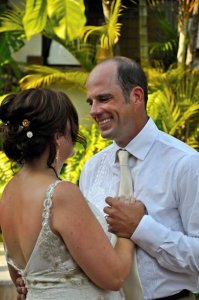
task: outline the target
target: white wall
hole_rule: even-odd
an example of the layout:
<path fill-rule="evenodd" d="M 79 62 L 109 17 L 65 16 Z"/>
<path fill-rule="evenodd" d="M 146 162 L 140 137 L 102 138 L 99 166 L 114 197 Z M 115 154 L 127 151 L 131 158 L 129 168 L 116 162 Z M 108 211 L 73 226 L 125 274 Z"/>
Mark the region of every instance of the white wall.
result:
<path fill-rule="evenodd" d="M 41 56 L 42 52 L 42 40 L 41 35 L 35 35 L 37 36 L 33 36 L 30 41 L 25 40 L 25 46 L 22 47 L 18 52 L 14 52 L 13 55 L 14 59 L 18 61 L 19 62 L 27 63 L 27 56 Z"/>

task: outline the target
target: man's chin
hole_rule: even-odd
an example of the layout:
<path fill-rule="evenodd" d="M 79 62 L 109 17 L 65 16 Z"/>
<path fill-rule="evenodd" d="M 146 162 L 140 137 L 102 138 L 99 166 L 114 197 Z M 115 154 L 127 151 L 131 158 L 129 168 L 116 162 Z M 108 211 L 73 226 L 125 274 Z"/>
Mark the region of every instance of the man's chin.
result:
<path fill-rule="evenodd" d="M 106 131 L 105 133 L 105 131 L 101 131 L 101 136 L 106 139 L 111 139 L 112 141 L 113 137 L 111 133 Z"/>

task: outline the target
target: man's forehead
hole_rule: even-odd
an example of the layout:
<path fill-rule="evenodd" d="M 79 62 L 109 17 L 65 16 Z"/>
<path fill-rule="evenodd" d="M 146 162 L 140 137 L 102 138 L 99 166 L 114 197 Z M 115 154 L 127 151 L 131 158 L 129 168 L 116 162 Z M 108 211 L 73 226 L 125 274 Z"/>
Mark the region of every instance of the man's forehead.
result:
<path fill-rule="evenodd" d="M 104 73 L 108 76 L 110 73 L 113 77 L 113 74 L 116 74 L 116 63 L 112 61 L 107 61 L 109 62 L 103 62 L 98 65 L 96 65 L 92 71 L 90 73 L 88 78 L 88 82 L 91 79 L 97 79 L 100 74 L 104 74 Z"/>

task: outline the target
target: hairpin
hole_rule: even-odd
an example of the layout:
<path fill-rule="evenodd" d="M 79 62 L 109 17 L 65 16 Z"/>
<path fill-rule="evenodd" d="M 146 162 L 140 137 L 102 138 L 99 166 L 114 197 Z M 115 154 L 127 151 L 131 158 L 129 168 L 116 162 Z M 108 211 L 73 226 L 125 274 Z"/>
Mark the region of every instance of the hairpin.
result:
<path fill-rule="evenodd" d="M 33 132 L 31 131 L 27 131 L 27 133 L 26 134 L 29 139 L 33 137 Z"/>
<path fill-rule="evenodd" d="M 8 126 L 10 123 L 10 121 L 6 121 L 4 124 L 4 126 Z"/>
<path fill-rule="evenodd" d="M 28 126 L 29 128 L 30 123 L 31 122 L 27 119 L 24 119 L 22 122 L 23 127 L 27 128 Z"/>

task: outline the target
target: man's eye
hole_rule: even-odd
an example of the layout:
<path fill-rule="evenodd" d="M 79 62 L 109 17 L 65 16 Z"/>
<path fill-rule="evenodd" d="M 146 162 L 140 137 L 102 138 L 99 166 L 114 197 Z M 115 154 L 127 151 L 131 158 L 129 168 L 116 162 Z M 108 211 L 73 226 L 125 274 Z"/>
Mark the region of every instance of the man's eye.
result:
<path fill-rule="evenodd" d="M 88 105 L 92 106 L 90 105 L 92 105 L 92 100 L 87 100 Z"/>
<path fill-rule="evenodd" d="M 101 100 L 99 101 L 104 102 L 110 100 L 111 97 L 109 96 L 107 96 L 99 99 Z"/>

